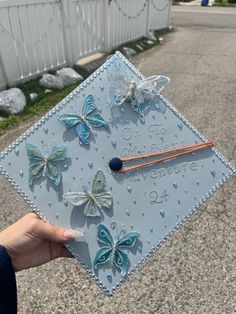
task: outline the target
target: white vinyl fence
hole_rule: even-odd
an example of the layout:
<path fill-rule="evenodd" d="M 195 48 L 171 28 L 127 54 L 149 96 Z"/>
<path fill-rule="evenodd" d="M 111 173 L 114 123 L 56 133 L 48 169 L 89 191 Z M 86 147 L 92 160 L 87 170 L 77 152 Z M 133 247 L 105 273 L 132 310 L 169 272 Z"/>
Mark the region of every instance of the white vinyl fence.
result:
<path fill-rule="evenodd" d="M 80 58 L 98 51 L 108 51 L 123 43 L 143 36 L 150 30 L 159 30 L 169 27 L 170 5 L 170 0 L 1 0 L 0 5 L 0 89 L 4 89 L 7 85 L 12 86 L 38 76 L 44 72 L 68 65 L 71 65 Z"/>

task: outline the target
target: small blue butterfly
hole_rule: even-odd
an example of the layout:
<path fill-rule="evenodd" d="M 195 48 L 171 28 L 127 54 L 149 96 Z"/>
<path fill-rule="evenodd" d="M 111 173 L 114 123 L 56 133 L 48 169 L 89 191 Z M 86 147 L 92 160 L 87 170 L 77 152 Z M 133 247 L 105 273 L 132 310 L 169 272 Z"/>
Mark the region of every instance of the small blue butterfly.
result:
<path fill-rule="evenodd" d="M 94 269 L 96 269 L 98 265 L 106 263 L 110 261 L 115 264 L 115 266 L 121 271 L 121 275 L 125 277 L 129 264 L 128 255 L 120 249 L 128 249 L 134 246 L 136 241 L 139 236 L 139 233 L 132 231 L 126 234 L 121 237 L 118 237 L 118 240 L 114 241 L 109 230 L 102 224 L 97 225 L 97 241 L 104 245 L 104 247 L 100 249 L 97 253 L 95 258 L 93 264 Z"/>
<path fill-rule="evenodd" d="M 84 105 L 82 110 L 82 114 L 63 114 L 58 117 L 59 121 L 60 121 L 68 128 L 75 126 L 76 126 L 76 131 L 81 141 L 85 144 L 89 144 L 88 140 L 91 133 L 91 127 L 95 127 L 94 128 L 103 126 L 107 128 L 109 127 L 108 123 L 104 120 L 100 114 L 96 112 L 94 112 L 96 109 L 95 105 L 95 101 L 92 95 L 90 95 L 86 97 Z"/>
<path fill-rule="evenodd" d="M 54 164 L 54 162 L 61 161 L 65 160 L 66 156 L 66 147 L 62 146 L 54 147 L 53 148 L 51 153 L 46 155 L 41 154 L 40 150 L 35 146 L 32 144 L 27 143 L 26 145 L 27 153 L 30 163 L 29 172 L 29 186 L 33 185 L 33 181 L 38 178 L 42 176 L 46 176 L 54 182 L 56 186 L 58 186 L 60 182 L 61 178 L 61 172 L 59 168 Z"/>

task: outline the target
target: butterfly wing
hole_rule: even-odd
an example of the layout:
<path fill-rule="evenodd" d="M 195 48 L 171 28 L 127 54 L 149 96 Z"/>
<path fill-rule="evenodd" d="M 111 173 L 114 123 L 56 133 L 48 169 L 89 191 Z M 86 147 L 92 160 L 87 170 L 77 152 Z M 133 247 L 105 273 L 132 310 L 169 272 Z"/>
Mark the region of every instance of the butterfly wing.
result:
<path fill-rule="evenodd" d="M 117 248 L 116 248 L 114 256 L 114 261 L 117 268 L 120 269 L 122 277 L 123 276 L 127 275 L 126 274 L 129 263 L 128 255 L 124 252 L 123 252 Z"/>
<path fill-rule="evenodd" d="M 110 208 L 112 205 L 112 199 L 113 201 L 111 193 L 107 192 L 102 192 L 104 193 L 101 193 L 94 195 L 96 203 L 99 208 Z"/>
<path fill-rule="evenodd" d="M 90 114 L 96 109 L 95 105 L 95 101 L 93 96 L 91 95 L 90 95 L 86 97 L 83 108 L 82 112 L 85 117 Z"/>
<path fill-rule="evenodd" d="M 63 114 L 58 117 L 58 120 L 63 123 L 65 127 L 69 128 L 74 126 L 78 124 L 82 121 L 81 117 L 79 115 L 67 114 Z"/>
<path fill-rule="evenodd" d="M 27 154 L 30 162 L 34 162 L 35 163 L 44 161 L 44 157 L 41 153 L 39 149 L 35 146 L 32 144 L 28 143 L 26 144 Z"/>
<path fill-rule="evenodd" d="M 104 189 L 106 184 L 105 177 L 102 171 L 100 170 L 98 170 L 94 178 L 92 186 L 92 190 L 93 202 L 90 203 L 92 203 L 90 206 L 92 211 L 92 208 L 94 212 L 97 213 L 96 216 L 98 215 L 100 216 L 98 209 L 100 209 L 103 207 L 107 208 L 111 207 L 112 203 L 112 195 L 108 192 L 103 192 Z"/>
<path fill-rule="evenodd" d="M 124 276 L 126 274 L 129 262 L 127 254 L 120 250 L 120 248 L 129 248 L 133 247 L 136 241 L 140 234 L 134 231 L 132 231 L 126 234 L 117 241 L 116 245 L 116 249 L 114 258 L 115 264 L 121 271 L 121 275 Z"/>
<path fill-rule="evenodd" d="M 63 195 L 63 197 L 64 199 L 69 202 L 74 206 L 80 206 L 84 204 L 89 201 L 89 195 L 87 193 L 79 192 L 68 192 Z"/>
<path fill-rule="evenodd" d="M 55 146 L 57 147 L 53 147 L 52 151 L 48 158 L 49 161 L 61 161 L 65 160 L 66 156 L 66 147 L 62 146 Z"/>
<path fill-rule="evenodd" d="M 34 163 L 29 166 L 29 177 L 28 181 L 30 186 L 34 185 L 33 184 L 33 180 L 42 176 L 43 175 L 44 167 L 44 162 L 37 162 L 39 163 Z"/>
<path fill-rule="evenodd" d="M 85 122 L 87 121 L 83 121 L 76 126 L 76 131 L 80 139 L 84 144 L 88 145 L 89 143 L 89 141 L 88 140 L 91 133 L 90 129 L 87 123 Z"/>
<path fill-rule="evenodd" d="M 66 156 L 66 147 L 62 146 L 55 146 L 57 147 L 53 147 L 52 151 L 50 154 L 48 158 L 47 167 L 47 174 L 48 178 L 54 181 L 55 185 L 58 186 L 61 180 L 61 172 L 60 168 L 53 163 L 53 162 L 65 160 Z"/>
<path fill-rule="evenodd" d="M 126 70 L 127 70 L 121 62 L 117 59 L 118 60 L 114 60 L 112 64 L 108 67 L 107 71 L 108 75 L 108 79 L 110 83 L 109 98 L 109 99 L 108 103 L 112 105 L 121 105 L 125 100 L 128 89 L 129 80 L 128 82 L 127 75 Z"/>
<path fill-rule="evenodd" d="M 87 116 L 86 121 L 93 127 L 99 127 L 103 126 L 107 128 L 109 127 L 108 123 L 105 121 L 99 113 L 92 113 L 91 115 Z"/>
<path fill-rule="evenodd" d="M 121 63 L 119 59 L 117 59 L 113 61 L 113 62 L 107 69 L 107 76 L 109 81 L 111 85 L 114 89 L 120 89 L 120 88 L 124 89 L 127 85 L 127 77 L 126 68 L 122 62 Z"/>
<path fill-rule="evenodd" d="M 168 77 L 164 76 L 153 76 L 149 77 L 140 81 L 137 86 L 137 90 L 147 90 L 156 93 L 160 92 L 164 87 L 170 80 Z"/>
<path fill-rule="evenodd" d="M 113 240 L 111 234 L 107 228 L 102 224 L 99 224 L 97 227 L 97 239 L 100 243 L 104 244 L 107 248 L 113 247 Z"/>
<path fill-rule="evenodd" d="M 143 95 L 139 95 L 139 92 L 135 92 L 135 97 L 136 98 L 132 99 L 132 109 L 138 113 L 141 121 L 144 122 L 145 118 L 144 119 L 144 114 L 151 106 L 152 105 L 152 101 L 150 99 L 146 98 L 143 97 Z"/>
<path fill-rule="evenodd" d="M 29 184 L 30 186 L 34 184 L 33 183 L 34 179 L 41 177 L 43 175 L 44 165 L 44 157 L 41 153 L 39 149 L 35 146 L 33 144 L 27 143 L 26 145 L 27 153 L 30 163 L 32 163 L 29 168 Z"/>
<path fill-rule="evenodd" d="M 132 231 L 128 233 L 123 236 L 117 241 L 116 246 L 118 248 L 130 248 L 134 246 L 137 239 L 140 235 L 138 235 L 140 234 L 134 231 Z"/>
<path fill-rule="evenodd" d="M 103 191 L 105 187 L 106 183 L 105 177 L 102 171 L 100 170 L 98 170 L 94 178 L 92 185 L 92 194 L 94 195 L 99 193 Z"/>
<path fill-rule="evenodd" d="M 109 248 L 105 247 L 103 248 L 101 248 L 97 253 L 93 262 L 93 265 L 94 269 L 97 269 L 97 266 L 101 264 L 103 264 L 109 261 L 111 257 L 112 253 L 112 249 L 110 246 Z"/>
<path fill-rule="evenodd" d="M 47 177 L 53 181 L 54 181 L 55 185 L 58 186 L 60 182 L 61 178 L 61 171 L 58 166 L 54 165 L 51 161 L 48 161 L 47 166 L 47 171 L 46 173 Z"/>
<path fill-rule="evenodd" d="M 115 94 L 114 96 L 115 100 L 115 104 L 118 105 L 122 105 L 126 100 L 126 96 L 128 92 L 128 87 L 126 86 L 122 88 L 120 86 L 120 88 L 115 90 Z"/>
<path fill-rule="evenodd" d="M 157 95 L 164 86 L 169 82 L 169 78 L 164 76 L 151 76 L 139 82 L 134 92 L 134 98 L 132 102 L 132 106 L 133 110 L 137 112 L 138 112 L 142 121 L 144 118 L 144 112 L 148 110 L 150 106 L 152 106 L 153 103 L 157 102 Z"/>
<path fill-rule="evenodd" d="M 80 192 L 69 192 L 64 194 L 63 198 L 72 204 L 72 205 L 76 206 L 80 206 L 85 204 L 86 203 L 87 203 L 84 210 L 84 214 L 87 216 L 92 216 L 92 217 L 100 215 L 97 207 L 93 200 L 91 198 L 89 194 Z"/>
<path fill-rule="evenodd" d="M 84 214 L 87 216 L 93 217 L 100 216 L 99 207 L 96 201 L 90 197 L 90 198 L 86 205 L 84 210 Z"/>

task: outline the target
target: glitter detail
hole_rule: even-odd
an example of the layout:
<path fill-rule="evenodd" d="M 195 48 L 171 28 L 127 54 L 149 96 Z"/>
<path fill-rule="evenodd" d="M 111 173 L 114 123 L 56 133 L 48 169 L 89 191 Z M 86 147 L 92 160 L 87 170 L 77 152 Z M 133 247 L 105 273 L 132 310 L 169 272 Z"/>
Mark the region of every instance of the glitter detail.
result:
<path fill-rule="evenodd" d="M 104 191 L 106 183 L 105 177 L 102 171 L 98 170 L 93 180 L 92 188 L 90 192 L 87 187 L 84 187 L 84 192 L 72 192 L 70 191 L 64 194 L 63 197 L 66 201 L 70 202 L 73 206 L 79 207 L 84 206 L 84 215 L 90 217 L 102 216 L 100 212 L 101 208 L 110 209 L 112 205 L 112 196 L 110 192 Z"/>
<path fill-rule="evenodd" d="M 112 139 L 111 142 L 114 147 L 116 147 L 116 140 Z"/>
<path fill-rule="evenodd" d="M 160 214 L 163 219 L 165 216 L 165 212 L 162 208 L 160 211 Z"/>
<path fill-rule="evenodd" d="M 213 170 L 212 168 L 210 172 L 213 177 L 215 177 L 216 173 L 214 169 Z"/>
<path fill-rule="evenodd" d="M 122 236 L 121 234 L 118 238 L 118 241 L 114 242 L 111 234 L 104 224 L 99 224 L 97 227 L 97 241 L 105 246 L 98 250 L 98 251 L 93 262 L 93 268 L 96 269 L 100 265 L 105 263 L 110 262 L 117 268 L 117 270 L 121 272 L 121 276 L 125 276 L 129 265 L 128 260 L 129 262 L 128 255 L 123 251 L 124 247 L 126 250 L 133 247 L 140 235 L 137 232 L 133 231 L 126 233 Z M 114 258 L 110 258 L 114 255 Z"/>

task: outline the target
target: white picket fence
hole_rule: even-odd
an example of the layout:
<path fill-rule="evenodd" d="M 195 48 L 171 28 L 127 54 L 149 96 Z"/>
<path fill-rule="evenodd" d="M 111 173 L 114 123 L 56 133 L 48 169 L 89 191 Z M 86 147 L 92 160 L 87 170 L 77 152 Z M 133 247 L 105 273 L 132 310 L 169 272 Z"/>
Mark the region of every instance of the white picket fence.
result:
<path fill-rule="evenodd" d="M 72 65 L 80 58 L 98 51 L 108 51 L 125 42 L 141 37 L 150 30 L 159 30 L 169 27 L 170 11 L 170 0 L 1 0 L 0 5 L 0 90 L 4 89 L 7 85 L 12 86 L 38 76 L 44 72 L 68 65 Z"/>

